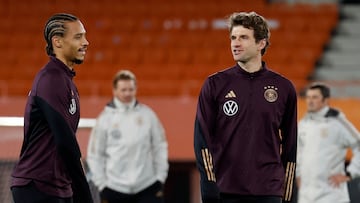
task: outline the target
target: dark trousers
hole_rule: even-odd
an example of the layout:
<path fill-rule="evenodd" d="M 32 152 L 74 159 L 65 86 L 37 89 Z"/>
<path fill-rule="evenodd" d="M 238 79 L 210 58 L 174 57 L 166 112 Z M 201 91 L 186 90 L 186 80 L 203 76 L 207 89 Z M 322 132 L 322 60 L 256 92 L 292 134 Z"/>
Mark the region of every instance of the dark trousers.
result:
<path fill-rule="evenodd" d="M 281 197 L 273 196 L 243 196 L 228 194 L 221 194 L 222 203 L 281 203 L 282 201 Z"/>
<path fill-rule="evenodd" d="M 157 182 L 152 185 L 144 190 L 138 193 L 129 195 L 130 194 L 126 194 L 115 191 L 108 188 L 103 188 L 105 189 L 100 192 L 101 203 L 163 203 L 164 201 L 162 186 L 161 182 Z"/>
<path fill-rule="evenodd" d="M 14 202 L 15 203 L 73 203 L 73 202 L 72 198 L 62 198 L 48 195 L 38 190 L 33 182 L 32 182 L 27 185 L 18 187 L 12 187 L 11 190 Z"/>

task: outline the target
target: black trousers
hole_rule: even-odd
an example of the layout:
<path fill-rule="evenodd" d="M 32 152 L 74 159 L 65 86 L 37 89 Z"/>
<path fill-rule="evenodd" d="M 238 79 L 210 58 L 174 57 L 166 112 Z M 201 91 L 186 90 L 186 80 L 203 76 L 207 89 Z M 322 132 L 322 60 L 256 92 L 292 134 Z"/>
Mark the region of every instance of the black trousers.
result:
<path fill-rule="evenodd" d="M 273 196 L 243 196 L 228 194 L 221 194 L 221 202 L 224 203 L 281 203 L 282 201 L 281 197 Z"/>
<path fill-rule="evenodd" d="M 62 198 L 48 195 L 38 190 L 33 182 L 32 182 L 28 184 L 29 185 L 18 187 L 12 187 L 11 190 L 14 202 L 15 203 L 73 203 L 73 202 L 72 198 Z"/>
<path fill-rule="evenodd" d="M 163 203 L 164 201 L 162 186 L 161 182 L 157 182 L 152 185 L 144 190 L 140 192 L 135 194 L 131 194 L 131 195 L 118 192 L 108 188 L 104 188 L 100 193 L 101 203 Z"/>

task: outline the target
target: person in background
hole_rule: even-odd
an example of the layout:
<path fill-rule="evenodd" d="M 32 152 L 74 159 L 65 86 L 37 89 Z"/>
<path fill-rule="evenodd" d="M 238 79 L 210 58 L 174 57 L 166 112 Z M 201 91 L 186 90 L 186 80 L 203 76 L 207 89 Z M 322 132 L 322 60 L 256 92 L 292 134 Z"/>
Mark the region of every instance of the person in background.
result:
<path fill-rule="evenodd" d="M 47 44 L 46 51 L 50 58 L 49 62 L 42 68 L 36 76 L 27 101 L 24 118 L 24 138 L 19 159 L 12 173 L 11 186 L 12 195 L 15 203 L 89 203 L 93 202 L 90 191 L 81 162 L 81 154 L 77 140 L 75 136 L 80 118 L 79 93 L 72 79 L 75 75 L 74 66 L 83 62 L 89 43 L 86 38 L 86 31 L 80 20 L 71 14 L 59 13 L 50 17 L 46 23 L 44 31 L 45 40 Z"/>
<path fill-rule="evenodd" d="M 359 142 L 360 138 L 360 134 L 350 121 L 347 120 L 344 114 L 339 110 L 329 106 L 330 92 L 330 88 L 324 84 L 320 83 L 312 83 L 306 90 L 305 96 L 306 96 L 307 113 L 299 122 L 298 149 L 298 154 L 297 161 L 298 167 L 296 173 L 299 190 L 298 203 L 346 203 L 350 202 L 347 184 L 351 179 L 360 175 Z M 353 159 L 345 171 L 345 165 L 346 153 L 348 148 L 354 148 L 354 154 Z"/>
<path fill-rule="evenodd" d="M 163 185 L 167 177 L 169 167 L 168 160 L 167 142 L 162 124 L 153 111 L 147 106 L 139 102 L 136 98 L 137 82 L 134 74 L 127 70 L 121 70 L 115 76 L 113 80 L 113 98 L 105 107 L 97 119 L 96 125 L 92 130 L 90 137 L 88 148 L 87 161 L 91 175 L 91 179 L 96 187 L 100 190 L 100 197 L 102 202 L 111 203 L 160 203 L 164 201 L 163 194 Z"/>
<path fill-rule="evenodd" d="M 262 58 L 269 44 L 270 32 L 266 19 L 254 12 L 241 12 L 232 14 L 229 18 L 230 44 L 233 57 L 236 62 L 234 66 L 216 73 L 208 77 L 202 87 L 199 97 L 195 121 L 194 138 L 194 147 L 197 164 L 200 174 L 202 201 L 206 203 L 220 202 L 225 203 L 274 203 L 287 202 L 292 199 L 293 184 L 295 179 L 297 135 L 297 95 L 294 87 L 288 79 L 270 70 Z"/>

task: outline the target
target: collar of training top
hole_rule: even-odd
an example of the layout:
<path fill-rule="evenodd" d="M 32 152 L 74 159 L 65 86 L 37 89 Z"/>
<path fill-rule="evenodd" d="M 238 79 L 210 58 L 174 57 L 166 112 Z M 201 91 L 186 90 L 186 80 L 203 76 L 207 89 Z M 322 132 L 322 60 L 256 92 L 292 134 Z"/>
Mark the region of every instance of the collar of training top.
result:
<path fill-rule="evenodd" d="M 73 70 L 72 70 L 62 62 L 62 61 L 55 57 L 54 56 L 50 56 L 50 60 L 54 62 L 59 67 L 65 71 L 67 75 L 69 75 L 72 79 L 76 74 L 77 73 Z"/>

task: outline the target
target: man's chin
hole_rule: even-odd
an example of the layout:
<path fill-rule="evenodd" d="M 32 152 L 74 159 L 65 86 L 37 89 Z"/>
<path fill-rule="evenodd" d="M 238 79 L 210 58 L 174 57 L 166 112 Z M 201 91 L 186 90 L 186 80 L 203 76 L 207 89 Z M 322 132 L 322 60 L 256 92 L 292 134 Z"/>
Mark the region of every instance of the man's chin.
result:
<path fill-rule="evenodd" d="M 243 63 L 247 63 L 247 60 L 244 59 L 239 57 L 234 57 L 234 59 L 236 62 Z"/>

